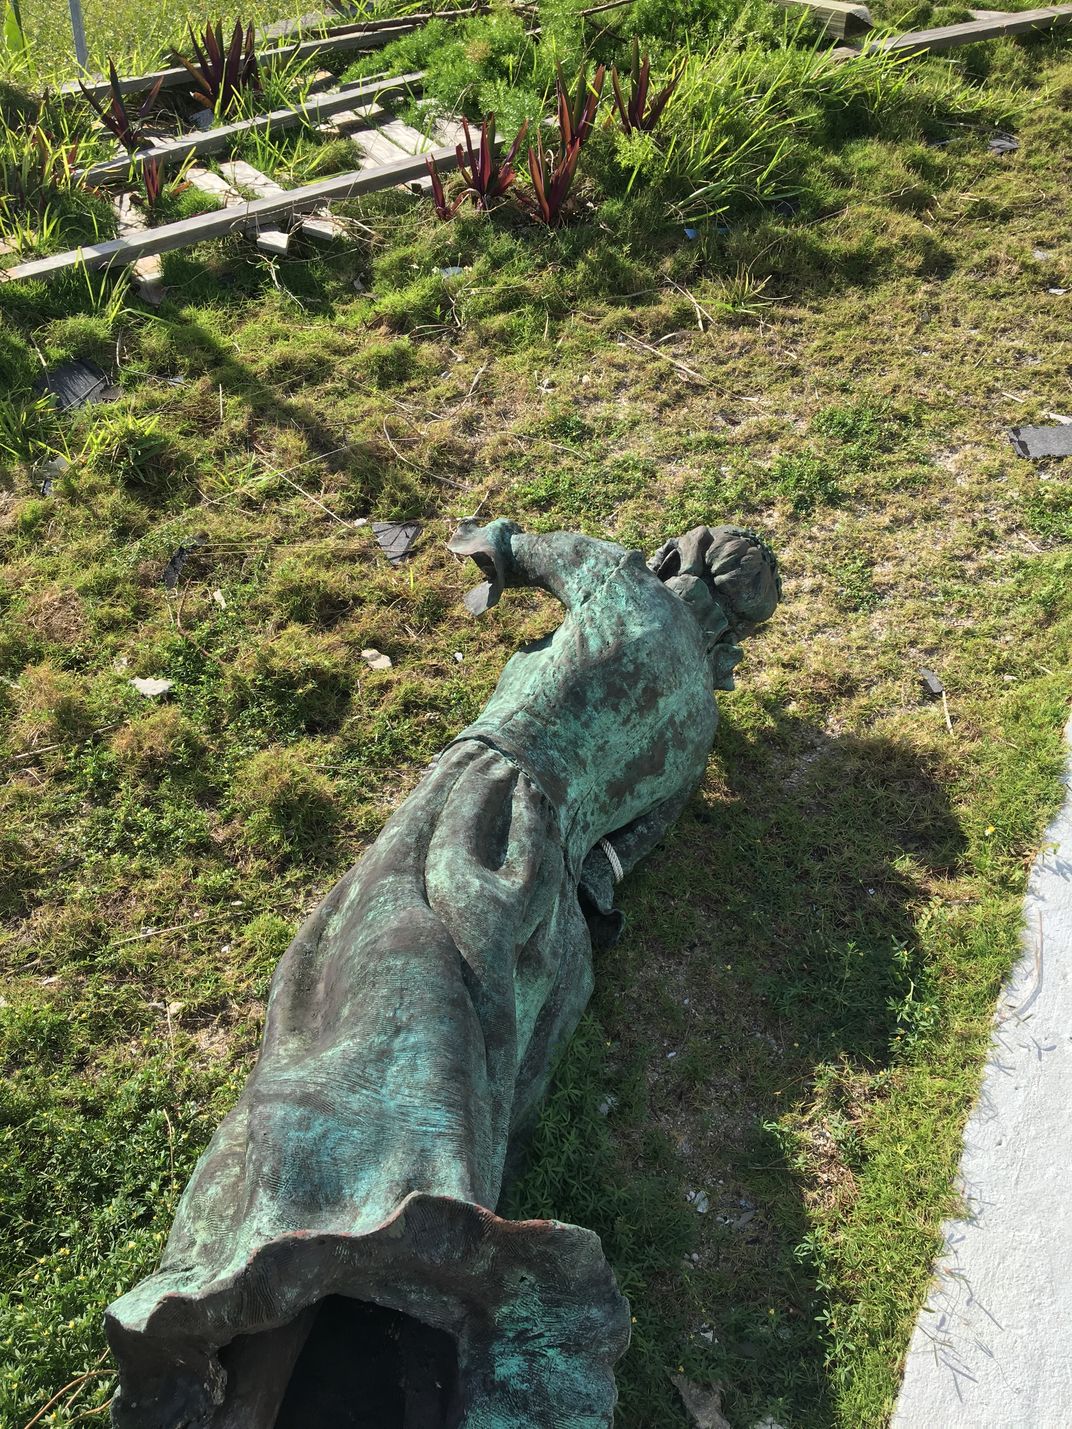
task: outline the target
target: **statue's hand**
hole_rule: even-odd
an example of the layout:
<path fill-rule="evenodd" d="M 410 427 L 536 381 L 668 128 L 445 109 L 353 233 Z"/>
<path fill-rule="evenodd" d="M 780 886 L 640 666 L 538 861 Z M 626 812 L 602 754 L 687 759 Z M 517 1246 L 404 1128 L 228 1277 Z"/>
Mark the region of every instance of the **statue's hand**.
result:
<path fill-rule="evenodd" d="M 512 573 L 513 567 L 511 537 L 521 531 L 517 523 L 500 519 L 480 527 L 475 520 L 462 521 L 448 543 L 448 549 L 458 555 L 467 556 L 474 560 L 486 578 L 484 582 L 466 594 L 463 601 L 472 614 L 479 615 L 497 603 Z"/>

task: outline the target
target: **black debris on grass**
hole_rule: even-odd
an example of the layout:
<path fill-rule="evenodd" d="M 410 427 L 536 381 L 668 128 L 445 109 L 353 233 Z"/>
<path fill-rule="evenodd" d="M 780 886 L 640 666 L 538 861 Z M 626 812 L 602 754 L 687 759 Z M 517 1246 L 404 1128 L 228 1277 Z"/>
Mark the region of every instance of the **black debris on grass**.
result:
<path fill-rule="evenodd" d="M 86 360 L 76 360 L 61 365 L 44 373 L 33 388 L 38 394 L 50 396 L 57 408 L 62 411 L 74 410 L 88 404 L 113 400 L 119 390 L 111 384 L 107 375 L 96 363 Z"/>
<path fill-rule="evenodd" d="M 169 591 L 177 588 L 179 578 L 189 556 L 203 544 L 207 538 L 203 535 L 199 535 L 192 538 L 189 544 L 180 545 L 172 555 L 161 573 L 161 582 Z"/>
<path fill-rule="evenodd" d="M 421 533 L 422 527 L 418 522 L 379 522 L 373 521 L 372 528 L 378 543 L 393 564 L 398 564 L 409 554 Z"/>

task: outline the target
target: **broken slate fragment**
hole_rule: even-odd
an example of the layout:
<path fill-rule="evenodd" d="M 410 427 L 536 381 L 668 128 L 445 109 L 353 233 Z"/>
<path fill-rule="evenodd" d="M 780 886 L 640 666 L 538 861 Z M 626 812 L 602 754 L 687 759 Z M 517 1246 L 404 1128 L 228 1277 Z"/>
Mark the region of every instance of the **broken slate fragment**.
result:
<path fill-rule="evenodd" d="M 1012 428 L 1009 433 L 1010 440 L 1017 454 L 1028 459 L 1036 459 L 1048 457 L 1063 457 L 1072 455 L 1072 425 L 1058 424 L 1051 426 L 1028 426 Z"/>
<path fill-rule="evenodd" d="M 1003 132 L 997 132 L 988 142 L 988 148 L 990 152 L 1000 155 L 1016 152 L 1019 147 L 1019 142 L 1014 136 Z"/>
<path fill-rule="evenodd" d="M 106 373 L 94 361 L 78 360 L 62 364 L 47 372 L 35 383 L 34 392 L 51 397 L 56 407 L 62 411 L 74 410 L 88 404 L 114 399 L 118 389 L 111 385 Z"/>
<path fill-rule="evenodd" d="M 42 497 L 47 497 L 51 494 L 55 478 L 62 475 L 70 466 L 70 462 L 63 455 L 58 455 L 44 463 L 37 469 L 41 479 L 39 485 L 39 492 Z"/>
<path fill-rule="evenodd" d="M 418 522 L 380 522 L 372 521 L 372 528 L 378 543 L 393 565 L 401 562 L 410 551 L 421 533 L 422 527 Z"/>
<path fill-rule="evenodd" d="M 939 698 L 944 692 L 943 683 L 935 673 L 926 667 L 922 667 L 919 672 L 925 693 L 934 698 Z"/>
<path fill-rule="evenodd" d="M 172 555 L 161 573 L 161 581 L 167 589 L 172 590 L 176 589 L 179 578 L 189 556 L 208 539 L 206 535 L 200 534 L 191 538 L 189 544 L 180 545 Z"/>
<path fill-rule="evenodd" d="M 721 1412 L 721 1396 L 719 1388 L 705 1389 L 687 1380 L 683 1375 L 675 1374 L 670 1377 L 680 1395 L 688 1416 L 692 1429 L 730 1429 L 730 1425 Z"/>
<path fill-rule="evenodd" d="M 133 687 L 140 693 L 150 698 L 155 698 L 167 693 L 171 690 L 173 684 L 172 680 L 161 678 L 144 678 L 134 677 L 130 681 Z"/>

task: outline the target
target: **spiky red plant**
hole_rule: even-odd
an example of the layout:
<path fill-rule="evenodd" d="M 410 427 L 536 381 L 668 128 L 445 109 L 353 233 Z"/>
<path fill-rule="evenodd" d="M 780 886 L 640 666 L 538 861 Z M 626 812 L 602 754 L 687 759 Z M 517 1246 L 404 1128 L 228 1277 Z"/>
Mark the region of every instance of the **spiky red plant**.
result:
<path fill-rule="evenodd" d="M 576 172 L 581 150 L 592 132 L 605 76 L 605 66 L 599 66 L 589 86 L 584 68 L 580 72 L 575 94 L 571 97 L 559 65 L 557 77 L 557 97 L 559 140 L 557 149 L 548 154 L 544 149 L 541 136 L 537 134 L 537 147 L 528 149 L 528 166 L 534 193 L 534 203 L 530 203 L 530 212 L 534 218 L 550 227 L 558 226 L 563 217 L 564 209 Z"/>
<path fill-rule="evenodd" d="M 467 120 L 463 118 L 462 123 L 468 160 L 467 166 L 461 143 L 457 147 L 458 168 L 466 182 L 466 190 L 477 209 L 488 209 L 496 199 L 502 198 L 516 179 L 516 160 L 527 129 L 527 121 L 523 124 L 504 159 L 495 136 L 495 113 L 488 113 L 481 126 L 479 142 L 475 149 Z"/>
<path fill-rule="evenodd" d="M 443 183 L 434 159 L 429 158 L 425 160 L 432 186 L 434 208 L 438 217 L 445 222 L 453 218 L 464 201 L 466 194 L 464 190 L 451 202 L 447 199 Z"/>
<path fill-rule="evenodd" d="M 222 22 L 218 21 L 215 26 L 207 25 L 201 44 L 191 27 L 190 35 L 195 57 L 194 63 L 176 53 L 175 58 L 190 74 L 195 82 L 193 97 L 215 113 L 226 114 L 243 89 L 260 90 L 259 68 L 255 50 L 255 32 L 252 23 L 244 31 L 240 21 L 236 21 L 229 43 L 224 47 Z"/>
<path fill-rule="evenodd" d="M 649 98 L 650 74 L 650 58 L 647 54 L 641 60 L 638 41 L 635 37 L 632 43 L 631 89 L 628 101 L 623 98 L 617 67 L 612 65 L 611 75 L 614 105 L 624 132 L 628 135 L 635 131 L 650 132 L 656 127 L 667 104 L 681 80 L 684 71 L 680 68 L 674 71 L 663 89 Z"/>
<path fill-rule="evenodd" d="M 132 118 L 125 102 L 119 77 L 114 62 L 109 60 L 110 102 L 106 108 L 89 89 L 79 80 L 81 91 L 102 122 L 130 154 L 149 145 L 150 138 L 141 122 L 148 116 L 158 98 L 163 82 L 162 77 L 151 90 Z"/>

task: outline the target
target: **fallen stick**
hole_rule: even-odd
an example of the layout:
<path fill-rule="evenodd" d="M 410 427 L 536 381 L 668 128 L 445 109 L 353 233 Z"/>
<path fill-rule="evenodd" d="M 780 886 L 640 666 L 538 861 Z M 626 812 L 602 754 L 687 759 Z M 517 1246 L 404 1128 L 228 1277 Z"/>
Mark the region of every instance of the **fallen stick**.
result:
<path fill-rule="evenodd" d="M 634 344 L 638 347 L 658 357 L 672 365 L 678 372 L 703 386 L 709 385 L 708 381 L 703 376 L 680 361 L 656 347 L 639 339 L 632 335 L 622 332 L 620 338 Z"/>
<path fill-rule="evenodd" d="M 147 940 L 153 937 L 177 931 L 187 931 L 191 929 L 216 923 L 234 915 L 242 910 L 230 909 L 226 912 L 202 918 L 195 919 L 182 924 L 159 928 L 148 928 L 138 934 L 129 936 L 115 941 L 112 946 L 117 947 Z"/>
<path fill-rule="evenodd" d="M 311 14 L 269 25 L 260 32 L 262 38 L 272 40 L 288 38 L 292 35 L 310 33 L 324 26 L 329 34 L 341 34 L 361 29 L 373 33 L 386 29 L 395 28 L 403 24 L 417 26 L 423 25 L 437 19 L 454 20 L 489 12 L 490 6 L 486 4 L 475 4 L 461 9 L 447 10 L 432 10 L 409 15 L 368 19 L 331 24 L 340 17 L 332 13 Z"/>

